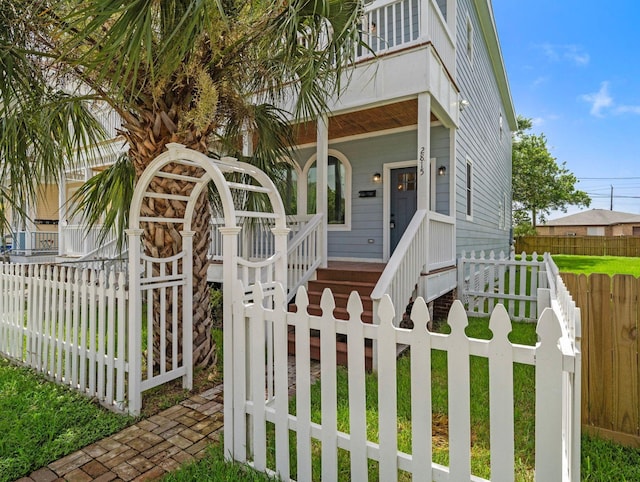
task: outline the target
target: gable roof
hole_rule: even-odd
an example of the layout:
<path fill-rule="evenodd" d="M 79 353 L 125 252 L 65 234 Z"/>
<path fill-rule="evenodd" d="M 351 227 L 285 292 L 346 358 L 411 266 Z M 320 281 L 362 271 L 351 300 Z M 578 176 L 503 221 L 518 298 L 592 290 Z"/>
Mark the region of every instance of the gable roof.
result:
<path fill-rule="evenodd" d="M 631 223 L 640 223 L 640 215 L 636 214 L 600 209 L 592 209 L 546 222 L 545 226 L 606 226 Z"/>

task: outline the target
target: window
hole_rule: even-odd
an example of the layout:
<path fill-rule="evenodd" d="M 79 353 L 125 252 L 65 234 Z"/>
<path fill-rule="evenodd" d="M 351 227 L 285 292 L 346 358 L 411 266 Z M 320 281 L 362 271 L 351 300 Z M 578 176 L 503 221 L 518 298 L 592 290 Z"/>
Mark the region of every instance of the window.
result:
<path fill-rule="evenodd" d="M 466 51 L 469 61 L 473 65 L 473 39 L 474 31 L 470 16 L 467 13 L 467 28 Z"/>
<path fill-rule="evenodd" d="M 594 226 L 590 227 L 587 227 L 587 235 L 590 236 L 604 236 L 605 234 L 605 227 L 603 226 Z"/>
<path fill-rule="evenodd" d="M 277 188 L 282 199 L 286 215 L 293 215 L 297 214 L 298 168 L 290 163 L 282 163 L 278 168 Z"/>
<path fill-rule="evenodd" d="M 329 226 L 350 228 L 351 188 L 351 167 L 347 159 L 341 154 L 336 151 L 331 150 L 328 157 L 327 188 L 328 193 L 327 206 L 327 221 Z M 306 189 L 306 214 L 316 214 L 317 171 L 315 158 L 311 158 L 305 169 Z"/>
<path fill-rule="evenodd" d="M 504 132 L 503 124 L 503 120 L 502 113 L 500 113 L 499 118 L 499 138 L 502 142 L 503 138 Z"/>
<path fill-rule="evenodd" d="M 472 201 L 473 193 L 472 188 L 473 190 L 472 177 L 473 174 L 472 169 L 472 164 L 471 160 L 467 159 L 466 166 L 466 214 L 468 218 L 471 218 L 473 213 L 472 210 Z"/>
<path fill-rule="evenodd" d="M 511 208 L 507 194 L 508 193 L 504 193 L 504 205 L 503 203 L 504 211 L 504 216 L 503 214 L 504 220 L 504 229 L 508 229 L 509 228 L 511 223 L 510 218 L 510 208 Z"/>

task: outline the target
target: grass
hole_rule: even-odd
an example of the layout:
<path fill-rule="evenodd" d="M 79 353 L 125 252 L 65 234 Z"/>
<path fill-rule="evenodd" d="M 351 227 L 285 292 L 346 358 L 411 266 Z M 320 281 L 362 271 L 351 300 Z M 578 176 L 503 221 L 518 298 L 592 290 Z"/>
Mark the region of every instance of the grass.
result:
<path fill-rule="evenodd" d="M 640 277 L 640 258 L 636 257 L 591 256 L 565 255 L 552 255 L 553 259 L 561 272 L 570 272 L 580 274 L 602 273 L 612 276 L 616 274 L 625 274 L 632 275 L 636 277 Z"/>
<path fill-rule="evenodd" d="M 169 474 L 162 478 L 163 482 L 189 482 L 193 481 L 222 482 L 232 481 L 265 482 L 279 480 L 264 473 L 258 472 L 244 464 L 224 461 L 223 448 L 222 440 L 219 444 L 211 446 L 208 454 L 204 459 L 181 466 L 178 471 Z"/>
<path fill-rule="evenodd" d="M 85 397 L 66 388 L 47 381 L 37 376 L 30 370 L 10 364 L 6 359 L 0 357 L 0 432 L 0 481 L 11 481 L 26 475 L 32 471 L 84 446 L 122 429 L 132 422 L 132 418 L 110 412 Z"/>

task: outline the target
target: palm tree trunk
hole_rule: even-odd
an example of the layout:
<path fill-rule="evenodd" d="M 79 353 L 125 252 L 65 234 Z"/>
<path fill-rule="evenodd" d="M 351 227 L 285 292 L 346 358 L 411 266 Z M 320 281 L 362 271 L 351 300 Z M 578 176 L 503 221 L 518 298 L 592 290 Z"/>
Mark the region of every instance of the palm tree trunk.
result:
<path fill-rule="evenodd" d="M 212 323 L 209 306 L 209 290 L 207 282 L 208 258 L 208 249 L 210 242 L 210 226 L 211 214 L 206 189 L 197 202 L 192 228 L 195 232 L 193 247 L 193 356 L 194 366 L 205 367 L 215 363 L 215 347 L 211 334 Z M 130 144 L 130 155 L 136 170 L 136 177 L 139 178 L 151 161 L 164 151 L 168 142 L 178 142 L 203 153 L 206 147 L 204 135 L 189 133 L 185 136 L 179 136 L 175 131 L 175 125 L 171 110 L 160 112 L 151 110 L 144 112 L 134 119 L 127 119 L 124 134 Z M 154 257 L 166 258 L 180 253 L 182 249 L 182 241 L 179 231 L 183 226 L 178 223 L 143 223 L 143 244 L 146 253 Z M 143 213 L 153 216 L 182 218 L 187 205 L 184 201 L 146 198 L 141 209 Z M 150 185 L 149 189 L 160 194 L 183 193 L 191 187 L 183 181 L 165 178 Z M 173 339 L 171 314 L 173 306 L 171 297 L 167 296 L 164 300 L 167 318 L 166 347 L 167 370 L 172 364 L 170 347 Z M 159 316 L 154 316 L 154 360 L 160 360 L 160 335 Z M 180 166 L 182 175 L 199 176 L 198 168 Z M 154 299 L 154 315 L 159 314 L 161 303 L 160 294 L 156 293 Z M 181 332 L 181 319 L 177 328 Z M 180 363 L 183 350 L 179 350 Z M 178 307 L 177 313 L 181 313 L 181 307 Z"/>

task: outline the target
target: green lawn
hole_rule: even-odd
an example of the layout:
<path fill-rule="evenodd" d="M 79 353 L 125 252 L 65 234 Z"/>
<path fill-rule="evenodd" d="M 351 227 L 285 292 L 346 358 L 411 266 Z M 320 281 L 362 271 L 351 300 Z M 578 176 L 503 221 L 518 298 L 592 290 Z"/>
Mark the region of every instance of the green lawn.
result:
<path fill-rule="evenodd" d="M 26 475 L 32 471 L 99 439 L 118 431 L 132 422 L 130 417 L 115 414 L 106 410 L 85 397 L 72 391 L 43 379 L 30 370 L 12 365 L 6 359 L 0 358 L 0 482 L 11 481 Z"/>
<path fill-rule="evenodd" d="M 591 256 L 563 255 L 553 255 L 552 257 L 561 272 L 570 272 L 580 274 L 602 273 L 612 276 L 616 274 L 629 274 L 639 278 L 640 274 L 640 258 L 636 257 Z"/>

